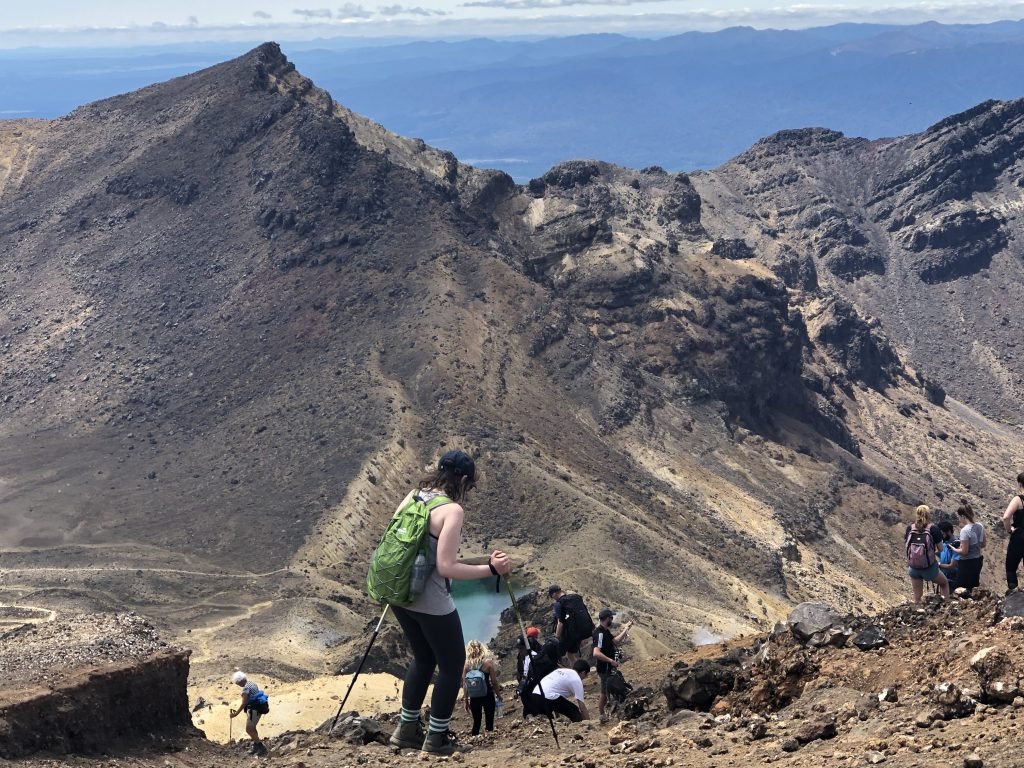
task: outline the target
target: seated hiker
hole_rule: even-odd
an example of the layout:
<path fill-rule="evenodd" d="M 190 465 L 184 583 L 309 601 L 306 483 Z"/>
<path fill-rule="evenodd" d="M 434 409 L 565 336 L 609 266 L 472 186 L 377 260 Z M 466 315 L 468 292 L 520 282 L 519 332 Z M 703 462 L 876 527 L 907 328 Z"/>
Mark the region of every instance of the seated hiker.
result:
<path fill-rule="evenodd" d="M 955 548 L 959 546 L 959 541 L 955 539 L 954 528 L 951 522 L 945 521 L 938 524 L 942 537 L 942 547 L 939 557 L 939 568 L 946 577 L 951 591 L 956 588 L 956 584 L 960 557 Z M 939 589 L 936 584 L 936 592 Z"/>
<path fill-rule="evenodd" d="M 479 735 L 480 731 L 482 715 L 486 716 L 486 731 L 493 731 L 496 702 L 501 702 L 500 689 L 497 677 L 497 665 L 488 647 L 477 640 L 471 640 L 466 647 L 466 661 L 464 669 L 464 698 L 466 710 L 471 713 L 473 721 L 472 735 Z"/>
<path fill-rule="evenodd" d="M 930 522 L 931 511 L 927 505 L 921 505 L 916 508 L 914 522 L 906 528 L 904 536 L 907 561 L 907 571 L 912 581 L 913 596 L 914 604 L 922 601 L 925 581 L 937 583 L 941 596 L 949 598 L 949 584 L 944 574 L 940 571 L 938 563 L 938 550 L 941 534 L 938 527 Z"/>
<path fill-rule="evenodd" d="M 601 691 L 599 701 L 599 712 L 601 717 L 605 717 L 608 698 L 608 682 L 612 671 L 620 666 L 620 662 L 617 652 L 617 645 L 625 639 L 633 622 L 628 622 L 622 626 L 620 631 L 616 636 L 612 633 L 611 626 L 615 613 L 609 608 L 603 608 L 599 614 L 599 624 L 593 635 L 593 647 L 592 654 L 596 662 L 596 669 L 601 682 Z"/>
<path fill-rule="evenodd" d="M 247 714 L 246 725 L 246 732 L 253 743 L 251 753 L 258 756 L 266 755 L 268 751 L 258 735 L 257 725 L 262 715 L 269 711 L 266 694 L 260 690 L 254 682 L 248 680 L 246 674 L 237 670 L 232 677 L 232 682 L 242 688 L 241 702 L 238 708 L 229 712 L 232 719 L 245 710 Z"/>
<path fill-rule="evenodd" d="M 562 714 L 573 722 L 579 722 L 590 718 L 585 704 L 583 681 L 588 675 L 591 667 L 588 661 L 580 659 L 576 661 L 571 669 L 558 668 L 546 675 L 532 691 L 529 709 L 529 714 Z M 569 698 L 575 699 L 574 704 Z"/>

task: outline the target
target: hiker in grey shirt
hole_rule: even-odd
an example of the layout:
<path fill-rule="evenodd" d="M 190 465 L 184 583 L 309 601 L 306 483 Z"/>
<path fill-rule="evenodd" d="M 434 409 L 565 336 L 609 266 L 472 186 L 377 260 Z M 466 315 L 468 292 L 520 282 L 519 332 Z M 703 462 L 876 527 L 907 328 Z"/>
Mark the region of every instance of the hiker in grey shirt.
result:
<path fill-rule="evenodd" d="M 957 512 L 961 526 L 958 546 L 954 546 L 953 550 L 960 556 L 957 583 L 957 587 L 964 587 L 969 594 L 973 588 L 979 585 L 981 571 L 984 559 L 982 553 L 985 543 L 985 534 L 983 526 L 974 520 L 974 512 L 970 504 L 964 503 L 958 508 Z"/>

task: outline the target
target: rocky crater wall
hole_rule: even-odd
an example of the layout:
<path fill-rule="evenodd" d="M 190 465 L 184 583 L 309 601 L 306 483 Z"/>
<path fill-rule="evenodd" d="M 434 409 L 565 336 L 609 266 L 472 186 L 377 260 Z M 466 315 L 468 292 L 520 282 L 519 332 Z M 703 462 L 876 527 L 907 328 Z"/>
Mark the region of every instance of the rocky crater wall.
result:
<path fill-rule="evenodd" d="M 30 688 L 5 688 L 0 694 L 0 758 L 13 759 L 40 752 L 87 754 L 106 751 L 116 744 L 192 728 L 187 696 L 189 651 L 164 650 L 141 660 L 127 660 L 108 667 L 79 670 L 50 685 L 37 685 Z"/>

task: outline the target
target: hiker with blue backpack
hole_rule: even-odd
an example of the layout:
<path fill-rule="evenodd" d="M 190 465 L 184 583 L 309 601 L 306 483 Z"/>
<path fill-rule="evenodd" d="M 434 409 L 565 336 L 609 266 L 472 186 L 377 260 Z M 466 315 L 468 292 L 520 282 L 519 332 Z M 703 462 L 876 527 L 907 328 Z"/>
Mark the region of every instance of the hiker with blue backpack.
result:
<path fill-rule="evenodd" d="M 469 642 L 466 647 L 466 660 L 464 668 L 464 699 L 466 711 L 470 713 L 473 721 L 472 736 L 480 735 L 482 715 L 486 720 L 486 731 L 493 731 L 496 706 L 502 700 L 497 675 L 497 666 L 492 654 L 486 645 L 475 639 Z"/>
<path fill-rule="evenodd" d="M 907 570 L 912 582 L 914 604 L 922 601 L 925 581 L 935 583 L 943 597 L 949 598 L 949 584 L 938 563 L 941 533 L 938 527 L 930 522 L 930 508 L 926 505 L 921 505 L 916 508 L 914 522 L 906 528 L 904 536 L 907 560 Z"/>
<path fill-rule="evenodd" d="M 258 756 L 266 756 L 268 751 L 258 734 L 257 725 L 262 715 L 269 713 L 269 705 L 268 698 L 265 692 L 261 691 L 253 681 L 249 680 L 244 672 L 236 671 L 232 677 L 232 682 L 242 688 L 241 702 L 238 708 L 229 712 L 232 719 L 243 711 L 247 713 L 246 726 L 246 731 L 253 743 L 251 753 Z"/>
<path fill-rule="evenodd" d="M 507 575 L 511 569 L 507 554 L 499 550 L 492 552 L 486 564 L 474 565 L 457 561 L 465 512 L 461 505 L 477 480 L 474 460 L 464 451 L 452 450 L 441 456 L 436 469 L 402 500 L 375 552 L 367 581 L 368 593 L 392 610 L 408 641 L 413 657 L 405 676 L 399 724 L 389 739 L 392 746 L 445 755 L 458 750 L 448 728 L 463 680 L 466 655 L 460 618 L 450 592 L 450 580 L 468 580 Z M 426 732 L 420 720 L 421 707 L 436 669 L 436 674 Z"/>

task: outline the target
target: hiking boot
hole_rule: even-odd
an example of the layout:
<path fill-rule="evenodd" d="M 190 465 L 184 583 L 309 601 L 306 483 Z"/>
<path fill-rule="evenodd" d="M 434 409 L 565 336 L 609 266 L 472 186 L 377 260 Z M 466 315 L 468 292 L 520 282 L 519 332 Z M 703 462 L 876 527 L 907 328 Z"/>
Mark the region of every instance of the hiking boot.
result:
<path fill-rule="evenodd" d="M 267 756 L 269 752 L 266 746 L 262 742 L 258 742 L 253 745 L 251 752 L 254 756 L 261 757 Z"/>
<path fill-rule="evenodd" d="M 424 742 L 426 735 L 423 729 L 421 722 L 417 720 L 412 722 L 401 722 L 392 734 L 389 740 L 390 745 L 403 749 L 420 749 Z"/>
<path fill-rule="evenodd" d="M 444 732 L 428 731 L 422 743 L 422 751 L 434 754 L 443 755 L 449 755 L 461 750 L 457 744 L 453 733 L 449 730 Z"/>

